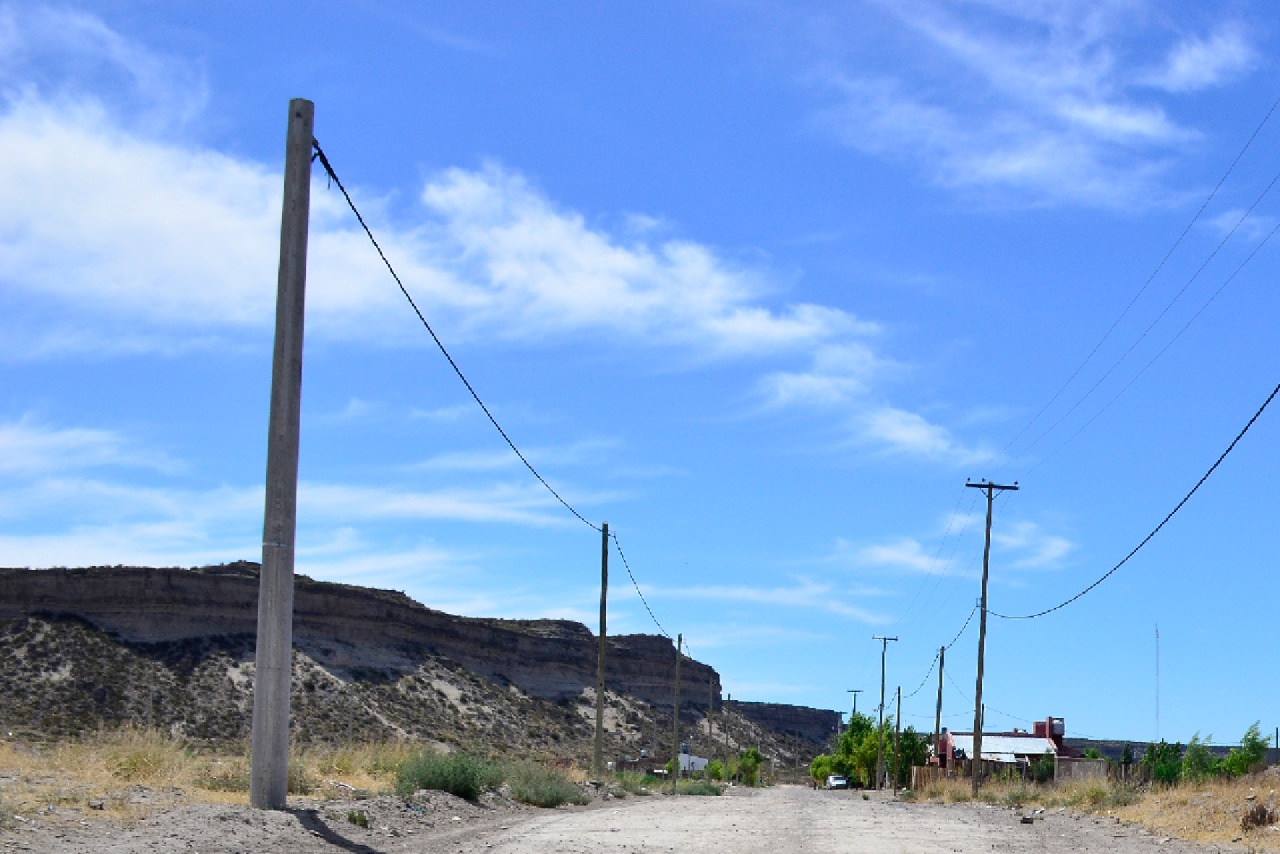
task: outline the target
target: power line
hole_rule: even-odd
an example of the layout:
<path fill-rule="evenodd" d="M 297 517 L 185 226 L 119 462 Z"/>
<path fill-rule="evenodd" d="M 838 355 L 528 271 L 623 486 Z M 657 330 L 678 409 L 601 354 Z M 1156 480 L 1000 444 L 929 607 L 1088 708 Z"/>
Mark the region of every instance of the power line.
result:
<path fill-rule="evenodd" d="M 1051 454 L 1037 462 L 1026 474 L 1030 475 L 1054 454 L 1058 453 L 1076 438 L 1105 412 L 1154 365 L 1191 326 L 1273 237 L 1280 229 L 1280 222 L 1254 247 L 1250 253 L 1208 298 L 1182 327 L 1108 402 L 1083 424 Z"/>
<path fill-rule="evenodd" d="M 912 698 L 922 689 L 932 673 L 934 668 L 937 664 L 941 653 L 935 653 L 933 660 L 928 671 L 923 678 L 918 686 L 909 694 L 905 695 L 902 699 L 906 700 Z"/>
<path fill-rule="evenodd" d="M 1038 618 L 1059 610 L 1076 601 L 1097 587 L 1118 570 L 1142 549 L 1182 508 L 1208 479 L 1235 447 L 1280 392 L 1280 384 L 1277 384 L 1266 399 L 1223 452 L 1193 487 L 1150 533 L 1119 562 L 1094 582 L 1075 595 L 1053 607 L 1032 614 L 1011 616 L 987 610 L 994 616 L 1004 619 L 1021 620 Z"/>
<path fill-rule="evenodd" d="M 314 159 L 318 159 L 329 177 L 338 188 L 413 311 L 453 370 L 494 427 L 523 464 L 550 494 L 574 516 L 593 530 L 600 532 L 601 528 L 586 518 L 560 495 L 537 470 L 520 450 L 486 405 L 425 317 L 392 265 L 337 174 L 317 140 L 312 139 Z M 653 621 L 663 635 L 670 639 L 669 633 L 664 629 L 641 591 L 615 533 L 610 533 L 628 574 L 638 595 Z"/>
<path fill-rule="evenodd" d="M 1019 458 L 1056 429 L 1086 401 L 1134 351 L 1164 317 L 1230 240 L 1280 179 L 1279 171 L 1263 191 L 1172 298 L 1132 343 L 1077 400 L 1074 404 L 1029 444 L 1010 459 L 1010 463 Z M 1198 311 L 1192 321 L 1200 315 Z M 1249 259 L 1257 252 L 1256 248 Z M 1181 331 L 1174 339 L 1181 336 Z"/>
<path fill-rule="evenodd" d="M 1035 415 L 1005 446 L 1006 451 L 1037 422 L 1089 363 L 1160 272 L 1197 222 L 1269 120 L 1280 104 L 1280 96 L 1273 103 L 1199 208 L 1134 296 L 1082 361 Z"/>
<path fill-rule="evenodd" d="M 643 594 L 633 574 L 619 540 L 615 534 L 611 533 L 610 535 L 636 592 L 651 618 L 662 634 L 670 640 L 670 635 L 657 619 L 652 609 Z"/>
<path fill-rule="evenodd" d="M 558 493 L 526 458 L 483 401 L 429 323 L 395 270 L 317 141 L 312 141 L 314 152 L 331 180 L 335 183 L 412 309 L 456 374 L 493 426 L 524 465 L 556 500 L 578 519 L 598 533 L 601 529 L 582 515 Z"/>
<path fill-rule="evenodd" d="M 960 629 L 949 643 L 944 646 L 949 649 L 957 642 L 971 621 L 974 614 L 978 611 L 978 606 L 976 604 L 968 616 L 965 622 Z"/>

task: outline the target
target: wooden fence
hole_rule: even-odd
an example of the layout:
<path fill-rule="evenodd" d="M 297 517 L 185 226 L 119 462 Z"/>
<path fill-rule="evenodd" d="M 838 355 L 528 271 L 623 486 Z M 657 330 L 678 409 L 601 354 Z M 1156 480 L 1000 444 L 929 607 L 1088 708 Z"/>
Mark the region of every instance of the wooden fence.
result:
<path fill-rule="evenodd" d="M 1124 766 L 1110 763 L 1104 759 L 1079 759 L 1059 757 L 1057 761 L 1055 781 L 1060 782 L 1072 780 L 1107 780 L 1133 785 L 1142 785 L 1150 782 L 1150 767 L 1134 764 Z M 972 762 L 958 760 L 953 767 L 945 768 L 934 766 L 914 766 L 911 770 L 910 784 L 913 791 L 920 791 L 945 779 L 969 779 L 972 774 Z M 1030 779 L 1026 764 L 1003 763 L 984 759 L 980 764 L 979 773 L 984 781 L 1013 781 Z"/>

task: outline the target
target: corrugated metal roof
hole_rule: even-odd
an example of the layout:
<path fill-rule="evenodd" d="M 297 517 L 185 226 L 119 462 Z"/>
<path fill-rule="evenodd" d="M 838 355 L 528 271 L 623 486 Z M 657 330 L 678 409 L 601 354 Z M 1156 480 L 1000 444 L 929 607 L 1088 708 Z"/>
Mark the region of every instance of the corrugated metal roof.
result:
<path fill-rule="evenodd" d="M 1057 754 L 1056 745 L 1047 738 L 1024 735 L 1011 736 L 1007 735 L 984 734 L 982 741 L 982 759 L 1011 762 L 1015 756 L 1040 756 L 1047 752 Z M 973 735 L 952 733 L 951 737 L 955 748 L 963 750 L 967 756 L 972 756 Z"/>

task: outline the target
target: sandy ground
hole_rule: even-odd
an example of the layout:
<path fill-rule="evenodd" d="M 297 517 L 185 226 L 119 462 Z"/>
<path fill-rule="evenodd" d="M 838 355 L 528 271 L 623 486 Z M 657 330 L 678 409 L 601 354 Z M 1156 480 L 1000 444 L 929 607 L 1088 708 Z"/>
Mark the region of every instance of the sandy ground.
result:
<path fill-rule="evenodd" d="M 1111 819 L 1060 811 L 1044 812 L 1031 824 L 1021 823 L 1021 813 L 979 804 L 940 805 L 900 803 L 876 796 L 864 801 L 860 793 L 816 791 L 800 787 L 782 786 L 763 790 L 733 790 L 721 797 L 633 797 L 576 808 L 537 811 L 491 795 L 474 804 L 434 791 L 408 803 L 388 796 L 359 801 L 297 801 L 288 811 L 262 812 L 238 806 L 187 804 L 160 810 L 124 825 L 108 818 L 91 821 L 51 813 L 26 817 L 10 829 L 0 830 L 0 851 L 55 852 L 245 854 L 252 852 L 323 852 L 459 854 L 605 854 L 695 854 L 731 851 L 839 854 L 854 852 L 930 854 L 937 852 L 1080 852 L 1190 854 L 1249 850 L 1245 845 L 1205 846 L 1155 836 L 1146 830 Z M 347 819 L 352 812 L 364 813 L 370 827 L 359 827 Z"/>

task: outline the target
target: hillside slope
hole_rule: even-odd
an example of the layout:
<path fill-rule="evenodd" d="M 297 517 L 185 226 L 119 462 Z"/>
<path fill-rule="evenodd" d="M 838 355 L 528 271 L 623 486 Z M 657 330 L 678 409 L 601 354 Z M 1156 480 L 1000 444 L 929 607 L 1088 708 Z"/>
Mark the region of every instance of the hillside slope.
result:
<path fill-rule="evenodd" d="M 461 747 L 581 759 L 588 756 L 593 729 L 596 639 L 586 627 L 570 621 L 460 618 L 427 608 L 398 593 L 299 579 L 295 591 L 292 727 L 299 742 L 405 737 Z M 70 736 L 105 725 L 136 723 L 163 727 L 194 739 L 232 743 L 247 737 L 251 710 L 258 568 L 253 563 L 191 569 L 109 568 L 0 571 L 0 726 L 35 739 Z M 837 713 L 791 706 L 720 702 L 718 673 L 686 656 L 681 665 L 682 737 L 695 753 L 718 755 L 754 743 L 784 766 L 807 762 L 839 720 Z M 636 755 L 644 748 L 664 757 L 671 751 L 674 646 L 665 636 L 629 635 L 609 639 L 606 674 L 608 755 Z M 713 703 L 714 733 L 708 735 L 708 701 Z"/>

